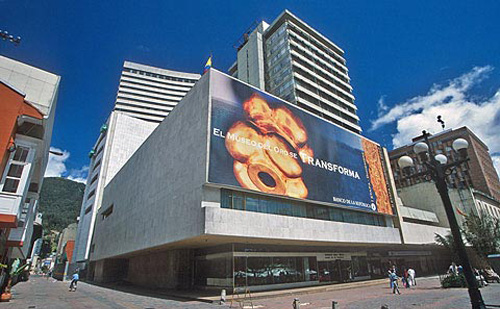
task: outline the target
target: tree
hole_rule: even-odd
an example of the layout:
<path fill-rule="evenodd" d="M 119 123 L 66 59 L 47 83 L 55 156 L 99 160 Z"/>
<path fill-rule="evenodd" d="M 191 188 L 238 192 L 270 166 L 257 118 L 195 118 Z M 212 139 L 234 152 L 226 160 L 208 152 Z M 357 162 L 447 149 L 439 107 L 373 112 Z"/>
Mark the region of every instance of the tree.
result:
<path fill-rule="evenodd" d="M 481 258 L 486 259 L 489 254 L 500 253 L 500 220 L 484 213 L 480 216 L 472 214 L 466 215 L 462 230 L 463 235 L 467 241 Z"/>
<path fill-rule="evenodd" d="M 436 243 L 440 245 L 445 247 L 450 252 L 452 261 L 453 262 L 457 263 L 455 264 L 460 264 L 460 260 L 457 251 L 454 240 L 453 235 L 450 233 L 444 236 L 441 235 L 436 233 L 435 235 L 435 239 Z"/>

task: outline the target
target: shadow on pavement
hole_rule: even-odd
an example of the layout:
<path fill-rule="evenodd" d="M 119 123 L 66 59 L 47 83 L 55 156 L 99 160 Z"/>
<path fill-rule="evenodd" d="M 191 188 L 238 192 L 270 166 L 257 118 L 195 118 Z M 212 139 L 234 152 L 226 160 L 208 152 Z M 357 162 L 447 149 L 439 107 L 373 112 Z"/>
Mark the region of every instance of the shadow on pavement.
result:
<path fill-rule="evenodd" d="M 199 302 L 212 303 L 213 301 L 206 299 L 201 298 L 204 297 L 215 297 L 219 295 L 209 291 L 201 291 L 195 290 L 194 292 L 190 291 L 179 290 L 159 289 L 150 289 L 140 286 L 134 285 L 128 282 L 124 281 L 109 283 L 99 283 L 91 281 L 81 280 L 87 284 L 109 289 L 127 293 L 137 295 L 157 298 L 182 302 L 186 302 L 195 301 Z"/>

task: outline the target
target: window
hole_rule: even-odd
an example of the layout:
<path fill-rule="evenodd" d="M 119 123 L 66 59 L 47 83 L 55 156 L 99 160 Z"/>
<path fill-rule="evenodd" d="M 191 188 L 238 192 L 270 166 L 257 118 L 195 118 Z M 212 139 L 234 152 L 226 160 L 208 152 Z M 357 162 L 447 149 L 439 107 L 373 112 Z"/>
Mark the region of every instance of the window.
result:
<path fill-rule="evenodd" d="M 2 192 L 16 193 L 22 189 L 20 185 L 22 181 L 23 176 L 29 169 L 29 165 L 30 161 L 28 156 L 29 154 L 30 148 L 21 146 L 17 146 L 16 150 L 10 162 L 7 169 L 7 173 L 5 176 Z"/>
<path fill-rule="evenodd" d="M 29 211 L 31 200 L 30 198 L 26 198 L 22 208 L 21 211 L 21 213 L 18 224 L 18 227 L 23 227 L 24 225 Z"/>
<path fill-rule="evenodd" d="M 92 173 L 93 172 L 99 167 L 101 163 L 101 158 L 94 166 L 92 169 Z"/>
<path fill-rule="evenodd" d="M 97 179 L 99 175 L 100 174 L 96 174 L 92 179 L 90 183 L 91 186 Z"/>
<path fill-rule="evenodd" d="M 111 206 L 106 209 L 106 210 L 102 212 L 102 218 L 103 220 L 107 218 L 111 215 L 113 211 L 113 206 L 115 205 L 111 205 Z"/>
<path fill-rule="evenodd" d="M 93 190 L 88 194 L 87 199 L 89 199 L 95 195 L 95 189 Z"/>
<path fill-rule="evenodd" d="M 334 221 L 376 226 L 387 226 L 383 216 L 375 213 L 368 213 L 359 211 L 343 209 L 337 207 L 316 205 L 302 202 L 283 199 L 279 198 L 267 197 L 255 194 L 239 192 L 221 189 L 221 207 L 226 208 L 247 211 L 273 214 L 314 219 L 328 221 Z"/>

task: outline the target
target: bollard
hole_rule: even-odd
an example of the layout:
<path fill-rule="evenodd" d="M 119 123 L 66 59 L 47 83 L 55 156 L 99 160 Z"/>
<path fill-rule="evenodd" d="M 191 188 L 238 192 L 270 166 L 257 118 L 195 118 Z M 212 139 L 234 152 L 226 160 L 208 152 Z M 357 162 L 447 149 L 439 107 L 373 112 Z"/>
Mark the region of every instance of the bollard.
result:
<path fill-rule="evenodd" d="M 225 304 L 226 300 L 226 290 L 224 289 L 222 289 L 220 299 L 220 305 L 221 305 Z"/>
<path fill-rule="evenodd" d="M 293 302 L 293 309 L 300 309 L 300 302 L 298 298 L 295 298 Z"/>
<path fill-rule="evenodd" d="M 332 301 L 332 302 L 332 309 L 337 309 L 338 307 L 337 308 L 338 302 L 334 301 Z"/>

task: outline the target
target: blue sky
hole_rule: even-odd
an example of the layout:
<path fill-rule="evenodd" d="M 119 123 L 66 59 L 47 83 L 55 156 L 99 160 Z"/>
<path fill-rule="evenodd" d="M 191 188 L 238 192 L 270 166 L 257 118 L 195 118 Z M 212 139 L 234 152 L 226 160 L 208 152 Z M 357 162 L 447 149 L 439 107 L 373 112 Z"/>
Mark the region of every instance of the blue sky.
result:
<path fill-rule="evenodd" d="M 85 177 L 85 166 L 89 163 L 87 155 L 97 138 L 100 127 L 113 107 L 123 60 L 127 60 L 165 68 L 190 72 L 200 72 L 210 52 L 214 55 L 214 67 L 225 72 L 235 59 L 236 52 L 233 46 L 244 31 L 255 21 L 265 20 L 271 22 L 285 7 L 344 49 L 364 135 L 389 148 L 407 141 L 423 129 L 439 130 L 434 118 L 441 113 L 449 128 L 468 124 L 489 146 L 498 170 L 500 162 L 500 99 L 500 25 L 498 19 L 500 1 L 305 1 L 86 1 L 0 0 L 0 28 L 22 37 L 22 43 L 17 47 L 0 41 L 0 54 L 25 62 L 62 76 L 52 146 L 65 151 L 65 157 L 52 158 L 51 167 L 54 173 L 76 179 Z"/>

